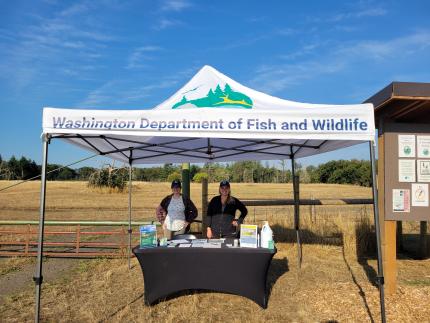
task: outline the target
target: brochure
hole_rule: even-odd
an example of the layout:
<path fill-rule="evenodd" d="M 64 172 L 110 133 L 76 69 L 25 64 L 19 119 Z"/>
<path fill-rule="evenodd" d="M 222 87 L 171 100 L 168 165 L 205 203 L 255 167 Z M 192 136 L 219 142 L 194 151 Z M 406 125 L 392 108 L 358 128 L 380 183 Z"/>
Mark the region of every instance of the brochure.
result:
<path fill-rule="evenodd" d="M 257 248 L 257 240 L 258 242 L 257 235 L 257 225 L 246 225 L 242 224 L 241 226 L 240 237 L 240 246 L 242 247 Z"/>
<path fill-rule="evenodd" d="M 156 247 L 157 245 L 157 236 L 156 225 L 142 225 L 144 226 L 140 226 L 140 248 Z"/>

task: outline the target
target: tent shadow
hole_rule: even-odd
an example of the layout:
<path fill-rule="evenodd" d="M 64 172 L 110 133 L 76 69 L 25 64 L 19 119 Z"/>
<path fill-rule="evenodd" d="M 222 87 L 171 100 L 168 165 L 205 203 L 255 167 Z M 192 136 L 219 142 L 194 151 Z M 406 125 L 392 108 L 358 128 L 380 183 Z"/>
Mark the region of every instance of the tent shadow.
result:
<path fill-rule="evenodd" d="M 269 270 L 267 280 L 267 298 L 269 302 L 270 297 L 273 287 L 276 283 L 279 278 L 289 271 L 289 264 L 288 259 L 285 257 L 281 259 L 272 259 L 272 261 Z"/>
<path fill-rule="evenodd" d="M 304 229 L 300 229 L 300 235 L 301 243 L 306 244 L 330 245 L 339 246 L 343 245 L 342 233 L 335 233 L 330 236 L 323 236 L 316 234 L 310 230 Z M 296 231 L 290 228 L 286 228 L 283 226 L 276 224 L 271 226 L 274 236 L 275 241 L 277 242 L 296 243 Z"/>

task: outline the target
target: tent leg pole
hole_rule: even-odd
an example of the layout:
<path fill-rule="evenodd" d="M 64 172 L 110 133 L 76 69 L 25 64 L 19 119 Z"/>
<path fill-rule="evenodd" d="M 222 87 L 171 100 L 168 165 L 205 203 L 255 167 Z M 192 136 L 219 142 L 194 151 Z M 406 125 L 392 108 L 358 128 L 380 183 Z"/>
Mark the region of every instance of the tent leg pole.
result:
<path fill-rule="evenodd" d="M 297 175 L 296 177 L 295 170 L 295 163 L 294 154 L 292 154 L 292 159 L 291 157 L 292 165 L 293 188 L 294 204 L 294 225 L 296 233 L 297 244 L 298 252 L 297 256 L 298 264 L 298 269 L 301 269 L 302 257 L 302 249 L 300 235 L 299 211 L 299 179 Z"/>
<path fill-rule="evenodd" d="M 128 204 L 128 214 L 129 212 L 128 219 L 128 265 L 130 270 L 131 268 L 131 252 L 132 234 L 131 220 L 132 214 L 131 216 L 132 210 L 131 205 L 132 199 L 131 201 L 132 187 L 132 165 L 130 160 L 129 171 L 129 185 Z"/>
<path fill-rule="evenodd" d="M 374 219 L 376 234 L 377 245 L 378 263 L 378 270 L 377 283 L 379 288 L 380 298 L 381 322 L 385 323 L 386 321 L 385 311 L 384 288 L 384 280 L 383 269 L 382 254 L 380 232 L 379 212 L 378 205 L 378 197 L 377 184 L 375 154 L 375 143 L 370 141 L 369 140 L 371 162 L 372 178 L 373 207 L 374 211 Z"/>
<path fill-rule="evenodd" d="M 38 235 L 38 243 L 37 260 L 35 276 L 33 278 L 36 287 L 35 300 L 35 322 L 38 323 L 40 318 L 40 309 L 41 287 L 43 279 L 42 272 L 42 260 L 43 250 L 44 228 L 45 212 L 46 190 L 46 173 L 48 154 L 49 136 L 44 134 L 42 138 L 43 144 L 42 168 L 41 173 L 41 180 L 40 203 L 39 232 Z"/>

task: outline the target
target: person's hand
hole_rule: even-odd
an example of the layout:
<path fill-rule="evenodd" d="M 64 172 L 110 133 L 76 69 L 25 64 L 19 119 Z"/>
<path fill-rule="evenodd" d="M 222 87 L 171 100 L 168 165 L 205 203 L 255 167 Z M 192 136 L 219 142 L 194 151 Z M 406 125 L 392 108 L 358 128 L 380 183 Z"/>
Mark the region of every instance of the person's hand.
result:
<path fill-rule="evenodd" d="M 210 227 L 208 227 L 207 230 L 207 238 L 210 239 L 213 237 L 212 231 Z"/>
<path fill-rule="evenodd" d="M 237 227 L 239 225 L 238 220 L 233 220 L 232 223 L 233 226 Z"/>

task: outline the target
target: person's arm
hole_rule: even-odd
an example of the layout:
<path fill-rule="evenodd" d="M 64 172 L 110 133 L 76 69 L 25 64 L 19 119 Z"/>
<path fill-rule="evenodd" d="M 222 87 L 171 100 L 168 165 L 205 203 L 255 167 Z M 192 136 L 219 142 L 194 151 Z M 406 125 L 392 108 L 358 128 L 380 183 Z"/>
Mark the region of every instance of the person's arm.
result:
<path fill-rule="evenodd" d="M 162 225 L 164 221 L 167 214 L 167 204 L 169 196 L 168 196 L 164 198 L 157 207 L 156 210 L 156 216 L 158 221 L 159 221 Z"/>
<path fill-rule="evenodd" d="M 188 224 L 192 222 L 198 215 L 198 211 L 191 199 L 187 198 L 185 202 L 186 202 L 185 215 L 185 219 Z"/>
<path fill-rule="evenodd" d="M 238 224 L 242 224 L 244 219 L 246 216 L 248 212 L 247 208 L 246 207 L 240 200 L 236 198 L 236 205 L 240 212 L 241 213 L 238 219 L 237 220 Z"/>
<path fill-rule="evenodd" d="M 207 227 L 207 233 L 206 231 L 207 238 L 211 239 L 213 236 L 211 225 L 212 225 L 212 216 L 214 212 L 213 207 L 213 198 L 208 205 L 207 214 L 205 223 Z"/>

